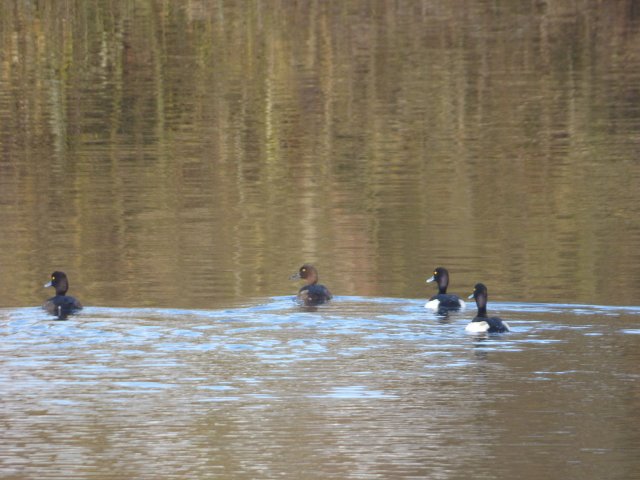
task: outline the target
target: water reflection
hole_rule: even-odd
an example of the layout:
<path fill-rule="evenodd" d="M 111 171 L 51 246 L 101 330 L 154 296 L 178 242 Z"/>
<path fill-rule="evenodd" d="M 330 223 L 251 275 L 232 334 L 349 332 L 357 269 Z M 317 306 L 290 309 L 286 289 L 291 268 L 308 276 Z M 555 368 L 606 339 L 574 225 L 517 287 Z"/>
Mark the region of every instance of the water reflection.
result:
<path fill-rule="evenodd" d="M 636 79 L 640 64 L 636 46 L 640 29 L 636 10 L 626 0 L 609 7 L 591 3 L 564 5 L 540 3 L 449 5 L 349 1 L 340 6 L 314 2 L 239 5 L 192 2 L 185 4 L 77 4 L 64 1 L 53 4 L 26 3 L 0 6 L 1 25 L 0 126 L 0 221 L 4 227 L 0 245 L 3 290 L 14 290 L 4 306 L 38 305 L 33 277 L 60 267 L 75 277 L 80 297 L 95 305 L 150 307 L 217 308 L 239 299 L 288 293 L 287 272 L 304 261 L 318 262 L 336 294 L 424 298 L 422 278 L 431 264 L 446 264 L 461 286 L 487 281 L 498 299 L 637 305 L 636 284 L 640 262 L 633 262 L 638 243 L 636 133 L 640 126 Z M 601 271 L 615 271 L 616 283 L 602 280 Z"/>

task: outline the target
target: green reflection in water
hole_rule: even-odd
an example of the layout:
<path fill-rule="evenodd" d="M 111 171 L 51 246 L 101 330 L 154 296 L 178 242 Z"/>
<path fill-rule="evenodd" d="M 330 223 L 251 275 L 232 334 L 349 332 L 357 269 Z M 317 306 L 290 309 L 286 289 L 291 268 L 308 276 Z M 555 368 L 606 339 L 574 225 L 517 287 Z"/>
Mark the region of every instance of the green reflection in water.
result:
<path fill-rule="evenodd" d="M 256 2 L 247 4 L 158 2 L 58 2 L 0 5 L 0 252 L 2 305 L 36 305 L 46 296 L 37 288 L 55 267 L 69 272 L 74 293 L 87 305 L 213 308 L 248 298 L 296 292 L 287 275 L 305 261 L 317 263 L 325 281 L 336 294 L 427 298 L 433 292 L 423 282 L 436 265 L 446 265 L 452 273 L 451 290 L 464 295 L 478 280 L 487 283 L 495 300 L 638 304 L 640 226 L 638 218 L 638 155 L 640 57 L 638 15 L 631 2 L 560 4 L 521 2 L 463 4 L 430 2 Z"/>

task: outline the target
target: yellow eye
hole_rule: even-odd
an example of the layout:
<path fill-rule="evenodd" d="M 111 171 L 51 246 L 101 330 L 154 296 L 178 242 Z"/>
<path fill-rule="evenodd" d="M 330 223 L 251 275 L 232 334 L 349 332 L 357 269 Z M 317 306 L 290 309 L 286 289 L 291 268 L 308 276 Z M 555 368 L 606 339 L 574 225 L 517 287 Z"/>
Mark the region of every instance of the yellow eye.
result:
<path fill-rule="evenodd" d="M 437 275 L 437 272 L 434 271 L 433 275 Z"/>

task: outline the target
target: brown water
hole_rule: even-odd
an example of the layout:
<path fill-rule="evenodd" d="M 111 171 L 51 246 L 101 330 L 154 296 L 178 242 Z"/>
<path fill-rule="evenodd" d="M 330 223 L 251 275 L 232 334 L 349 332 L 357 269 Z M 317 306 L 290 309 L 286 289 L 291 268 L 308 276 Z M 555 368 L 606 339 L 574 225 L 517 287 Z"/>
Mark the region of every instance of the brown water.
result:
<path fill-rule="evenodd" d="M 272 478 L 640 478 L 638 335 L 640 328 L 640 7 L 630 0 L 615 2 L 285 2 L 5 2 L 0 5 L 0 278 L 0 384 L 2 388 L 0 476 L 11 478 L 156 478 Z M 490 287 L 490 311 L 510 320 L 515 331 L 505 337 L 478 339 L 463 333 L 474 308 L 442 320 L 421 307 L 434 288 L 423 282 L 439 264 L 452 271 L 452 292 L 467 295 L 478 280 Z M 51 292 L 41 288 L 55 268 L 69 273 L 72 292 L 88 307 L 67 323 L 50 321 L 37 307 Z M 299 311 L 290 298 L 299 286 L 287 279 L 304 261 L 318 264 L 322 281 L 337 295 L 334 304 L 314 312 Z"/>

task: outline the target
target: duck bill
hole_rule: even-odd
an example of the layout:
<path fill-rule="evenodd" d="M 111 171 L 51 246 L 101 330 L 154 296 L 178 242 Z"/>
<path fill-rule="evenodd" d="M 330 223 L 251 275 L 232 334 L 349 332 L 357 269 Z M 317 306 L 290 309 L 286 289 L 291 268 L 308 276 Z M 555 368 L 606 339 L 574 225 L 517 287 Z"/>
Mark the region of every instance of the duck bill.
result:
<path fill-rule="evenodd" d="M 297 280 L 301 278 L 300 274 L 301 273 L 297 272 L 295 273 L 288 278 L 291 280 Z"/>
<path fill-rule="evenodd" d="M 426 283 L 429 283 L 434 281 L 435 280 L 435 276 L 432 276 L 426 280 Z"/>
<path fill-rule="evenodd" d="M 475 294 L 476 293 L 473 293 L 466 298 L 470 299 L 473 299 Z"/>
<path fill-rule="evenodd" d="M 42 286 L 45 288 L 52 287 L 52 282 L 50 281 Z"/>

